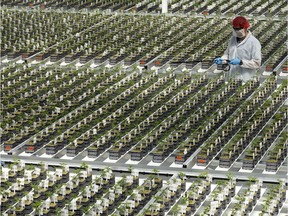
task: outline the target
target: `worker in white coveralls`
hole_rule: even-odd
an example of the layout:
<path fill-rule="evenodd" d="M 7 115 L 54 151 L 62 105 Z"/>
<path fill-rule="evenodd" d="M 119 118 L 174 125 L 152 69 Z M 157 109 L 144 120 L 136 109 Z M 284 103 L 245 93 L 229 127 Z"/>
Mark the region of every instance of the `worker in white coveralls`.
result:
<path fill-rule="evenodd" d="M 255 77 L 256 77 L 256 69 L 260 68 L 261 62 L 261 45 L 259 41 L 252 34 L 249 30 L 248 30 L 250 26 L 249 22 L 246 18 L 242 16 L 237 16 L 239 17 L 234 18 L 232 22 L 233 30 L 233 36 L 230 38 L 227 49 L 225 51 L 223 56 L 215 59 L 213 63 L 220 64 L 225 64 L 225 60 L 230 60 L 226 62 L 230 64 L 230 68 L 229 72 L 228 77 L 233 77 L 238 78 L 244 81 L 246 81 Z"/>

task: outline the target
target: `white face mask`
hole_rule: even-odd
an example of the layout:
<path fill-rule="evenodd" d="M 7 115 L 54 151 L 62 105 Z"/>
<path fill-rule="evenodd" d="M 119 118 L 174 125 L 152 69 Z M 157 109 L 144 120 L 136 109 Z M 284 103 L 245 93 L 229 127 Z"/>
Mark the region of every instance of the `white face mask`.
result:
<path fill-rule="evenodd" d="M 233 36 L 240 38 L 246 37 L 245 36 L 245 30 L 244 29 L 236 30 L 233 29 Z"/>

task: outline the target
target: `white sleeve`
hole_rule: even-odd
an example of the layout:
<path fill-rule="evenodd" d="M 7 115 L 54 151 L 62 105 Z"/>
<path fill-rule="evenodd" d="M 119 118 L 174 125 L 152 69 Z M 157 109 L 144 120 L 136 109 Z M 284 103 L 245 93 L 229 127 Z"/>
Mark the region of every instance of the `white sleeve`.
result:
<path fill-rule="evenodd" d="M 259 68 L 261 64 L 261 60 L 254 60 L 256 59 L 248 60 L 243 60 L 245 59 L 242 60 L 243 64 L 242 63 L 241 67 L 246 68 L 255 69 Z"/>
<path fill-rule="evenodd" d="M 252 59 L 250 60 L 242 59 L 243 64 L 240 66 L 244 68 L 256 69 L 260 67 L 261 65 L 261 45 L 259 41 L 258 40 L 253 43 L 253 47 L 251 47 L 252 53 Z"/>

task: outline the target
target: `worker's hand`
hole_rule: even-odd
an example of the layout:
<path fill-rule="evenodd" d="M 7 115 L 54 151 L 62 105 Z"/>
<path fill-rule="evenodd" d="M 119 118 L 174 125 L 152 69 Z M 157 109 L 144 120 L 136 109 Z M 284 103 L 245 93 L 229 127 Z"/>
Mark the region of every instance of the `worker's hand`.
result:
<path fill-rule="evenodd" d="M 221 64 L 222 64 L 223 59 L 219 57 L 218 57 L 214 59 L 214 63 L 218 65 Z"/>
<path fill-rule="evenodd" d="M 240 65 L 241 60 L 237 58 L 230 60 L 229 64 L 236 65 Z"/>

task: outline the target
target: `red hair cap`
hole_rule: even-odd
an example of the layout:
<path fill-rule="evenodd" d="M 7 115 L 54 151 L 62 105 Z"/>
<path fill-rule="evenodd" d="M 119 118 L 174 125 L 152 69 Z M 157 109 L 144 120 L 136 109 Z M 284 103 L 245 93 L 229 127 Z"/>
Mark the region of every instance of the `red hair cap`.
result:
<path fill-rule="evenodd" d="M 239 17 L 234 18 L 232 22 L 233 27 L 236 28 L 243 28 L 248 29 L 250 26 L 249 22 L 246 18 L 242 16 L 237 16 Z"/>

